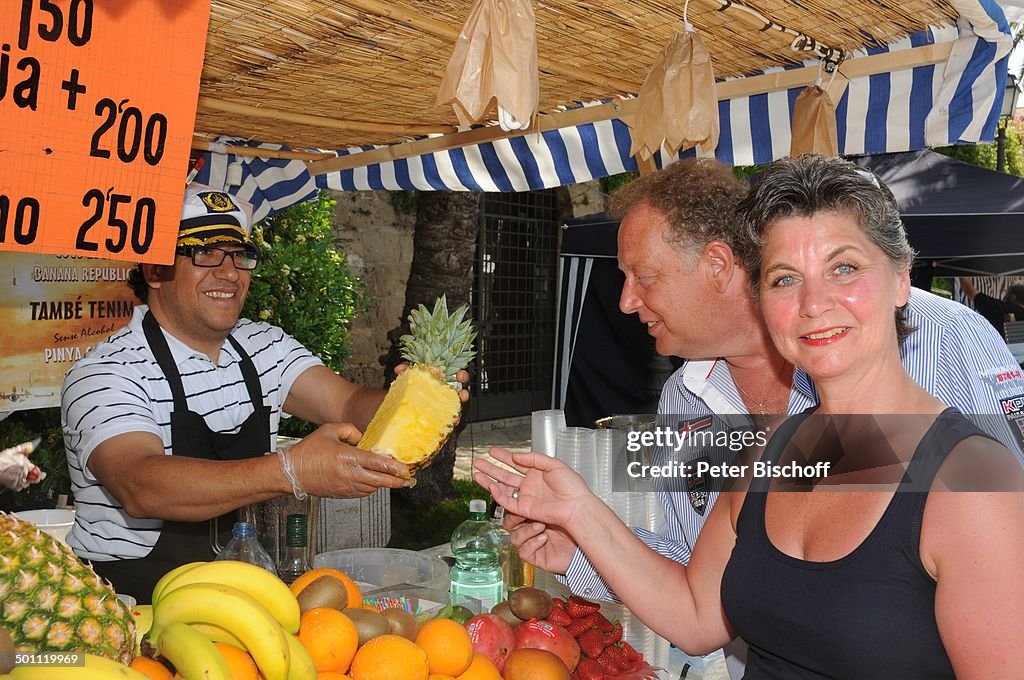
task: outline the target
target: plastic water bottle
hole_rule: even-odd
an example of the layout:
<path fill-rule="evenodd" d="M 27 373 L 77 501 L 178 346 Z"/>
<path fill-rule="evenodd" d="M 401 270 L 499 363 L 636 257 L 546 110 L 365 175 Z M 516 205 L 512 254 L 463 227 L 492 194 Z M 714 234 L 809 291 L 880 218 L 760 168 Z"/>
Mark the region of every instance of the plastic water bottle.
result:
<path fill-rule="evenodd" d="M 215 559 L 220 560 L 235 560 L 250 563 L 266 569 L 272 573 L 277 574 L 273 560 L 256 537 L 254 525 L 248 522 L 239 521 L 235 523 L 232 532 L 232 538 Z"/>
<path fill-rule="evenodd" d="M 470 517 L 459 525 L 452 534 L 451 548 L 457 564 L 451 569 L 451 602 L 456 605 L 465 603 L 468 596 L 480 601 L 482 613 L 489 612 L 492 607 L 506 598 L 501 563 L 502 539 L 486 516 L 486 502 L 480 498 L 470 501 Z"/>

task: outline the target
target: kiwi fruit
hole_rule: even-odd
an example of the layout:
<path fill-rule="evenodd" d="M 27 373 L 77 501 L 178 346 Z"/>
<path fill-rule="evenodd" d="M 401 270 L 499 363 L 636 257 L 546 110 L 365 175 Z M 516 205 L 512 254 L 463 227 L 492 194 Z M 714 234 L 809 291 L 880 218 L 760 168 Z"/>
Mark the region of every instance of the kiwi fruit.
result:
<path fill-rule="evenodd" d="M 398 608 L 389 608 L 381 610 L 380 614 L 387 620 L 389 627 L 389 633 L 406 638 L 414 642 L 418 631 L 418 623 L 415 616 L 406 610 Z"/>
<path fill-rule="evenodd" d="M 314 580 L 301 590 L 297 597 L 300 609 L 303 614 L 308 610 L 321 607 L 332 608 L 340 611 L 349 606 L 348 593 L 343 583 L 333 576 L 325 575 Z"/>
<path fill-rule="evenodd" d="M 361 646 L 370 640 L 381 635 L 388 634 L 390 629 L 388 620 L 382 614 L 375 610 L 363 608 L 347 608 L 342 612 L 352 620 L 356 627 L 359 639 L 358 645 Z"/>
<path fill-rule="evenodd" d="M 4 675 L 12 672 L 15 665 L 15 652 L 16 650 L 13 638 L 8 630 L 0 625 L 0 674 Z"/>
<path fill-rule="evenodd" d="M 521 620 L 528 620 L 533 618 L 544 619 L 550 614 L 552 607 L 552 598 L 547 592 L 533 587 L 523 587 L 513 591 L 509 598 L 508 602 L 511 612 Z"/>
<path fill-rule="evenodd" d="M 505 620 L 511 627 L 515 627 L 524 620 L 519 618 L 511 611 L 508 601 L 503 601 L 493 606 L 490 613 L 494 614 Z"/>

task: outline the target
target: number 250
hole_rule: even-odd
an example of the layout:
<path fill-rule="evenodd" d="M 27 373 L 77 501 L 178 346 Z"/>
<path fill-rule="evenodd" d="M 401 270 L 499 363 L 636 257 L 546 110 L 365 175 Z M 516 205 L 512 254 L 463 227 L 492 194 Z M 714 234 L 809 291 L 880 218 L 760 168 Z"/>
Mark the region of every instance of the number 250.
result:
<path fill-rule="evenodd" d="M 132 197 L 124 194 L 110 193 L 105 194 L 99 189 L 91 189 L 83 196 L 83 206 L 88 207 L 94 203 L 93 213 L 80 227 L 76 242 L 76 248 L 85 251 L 96 251 L 100 248 L 96 241 L 87 240 L 87 233 L 106 215 L 106 224 L 116 230 L 114 237 L 104 240 L 109 253 L 118 253 L 123 250 L 128 239 L 129 227 L 126 221 L 117 216 L 119 205 L 131 205 Z M 149 197 L 141 197 L 135 203 L 131 229 L 131 249 L 138 254 L 146 253 L 153 238 L 156 207 L 155 200 Z"/>

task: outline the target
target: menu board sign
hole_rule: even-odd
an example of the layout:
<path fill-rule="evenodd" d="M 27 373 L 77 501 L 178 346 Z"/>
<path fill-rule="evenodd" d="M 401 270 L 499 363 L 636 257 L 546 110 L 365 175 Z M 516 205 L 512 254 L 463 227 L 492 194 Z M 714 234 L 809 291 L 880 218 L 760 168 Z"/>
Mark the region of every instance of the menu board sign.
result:
<path fill-rule="evenodd" d="M 192 138 L 211 0 L 3 0 L 0 11 L 0 250 L 28 253 L 46 253 L 160 263 L 171 263 Z"/>
<path fill-rule="evenodd" d="M 0 301 L 0 411 L 32 409 L 59 405 L 61 384 L 66 371 L 93 347 L 127 324 L 131 318 L 136 299 L 127 281 L 134 264 L 103 259 L 64 256 L 0 253 L 0 287 L 5 292 Z"/>

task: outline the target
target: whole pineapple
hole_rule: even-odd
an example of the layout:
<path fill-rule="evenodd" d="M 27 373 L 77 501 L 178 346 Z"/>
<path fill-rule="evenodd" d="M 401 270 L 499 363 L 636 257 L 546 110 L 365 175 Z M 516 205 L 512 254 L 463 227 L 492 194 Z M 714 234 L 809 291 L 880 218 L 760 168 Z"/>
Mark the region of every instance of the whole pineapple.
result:
<path fill-rule="evenodd" d="M 432 311 L 428 311 L 422 304 L 409 315 L 411 334 L 400 337 L 403 358 L 410 362 L 409 367 L 396 378 L 360 441 L 359 448 L 390 456 L 409 465 L 414 472 L 428 465 L 437 454 L 458 422 L 461 404 L 457 390 L 449 385 L 458 371 L 466 367 L 476 353 L 471 349 L 476 333 L 468 319 L 462 320 L 468 310 L 465 304 L 449 315 L 446 298 L 442 296 L 436 302 Z"/>
<path fill-rule="evenodd" d="M 32 524 L 0 512 L 0 623 L 12 636 L 19 651 L 83 651 L 100 655 L 128 664 L 132 661 L 136 636 L 134 620 L 127 606 L 117 598 L 112 588 L 66 546 Z"/>

